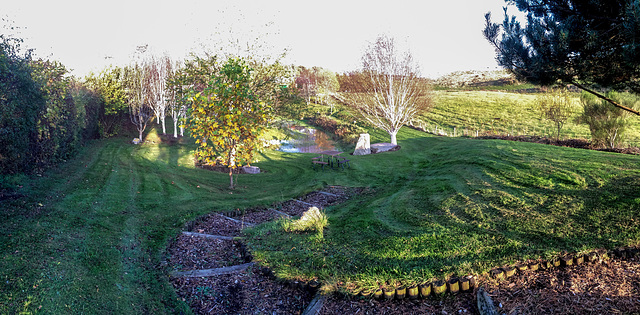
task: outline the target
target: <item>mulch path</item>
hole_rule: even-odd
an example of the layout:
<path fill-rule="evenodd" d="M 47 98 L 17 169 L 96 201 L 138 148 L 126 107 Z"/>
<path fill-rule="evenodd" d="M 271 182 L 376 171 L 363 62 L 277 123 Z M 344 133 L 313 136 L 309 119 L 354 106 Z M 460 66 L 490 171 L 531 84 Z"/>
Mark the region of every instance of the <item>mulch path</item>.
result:
<path fill-rule="evenodd" d="M 312 293 L 280 283 L 268 272 L 254 266 L 243 272 L 229 275 L 221 275 L 213 277 L 191 278 L 173 278 L 172 283 L 179 296 L 190 305 L 195 314 L 301 314 L 313 297 Z"/>
<path fill-rule="evenodd" d="M 181 234 L 177 237 L 169 251 L 169 256 L 168 263 L 177 270 L 183 271 L 209 269 L 225 267 L 242 264 L 248 262 L 241 242 L 206 238 Z"/>
<path fill-rule="evenodd" d="M 241 236 L 241 231 L 246 225 L 241 222 L 231 220 L 225 216 L 217 213 L 212 213 L 196 220 L 191 228 L 187 231 L 205 234 L 228 236 Z"/>
<path fill-rule="evenodd" d="M 586 263 L 577 266 L 520 272 L 506 280 L 499 281 L 480 276 L 478 280 L 492 298 L 500 314 L 640 314 L 640 263 L 638 256 L 631 258 L 616 258 L 594 263 Z M 301 314 L 315 296 L 313 292 L 301 286 L 279 281 L 268 269 L 255 265 L 235 274 L 196 278 L 171 278 L 171 282 L 180 298 L 187 302 L 196 314 Z M 335 294 L 327 297 L 319 314 L 477 314 L 475 292 L 431 296 L 426 299 L 390 301 L 358 297 L 348 297 Z M 181 235 L 168 247 L 168 269 L 179 271 L 214 268 L 247 262 L 252 258 L 238 241 L 213 240 L 200 237 Z M 228 215 L 238 221 L 229 220 L 226 216 L 215 213 L 203 217 L 193 222 L 187 230 L 199 233 L 230 236 L 240 236 L 245 221 L 256 224 L 277 218 L 280 214 L 269 209 L 263 208 Z M 347 191 L 341 187 L 329 187 L 323 191 L 338 195 L 338 197 L 314 192 L 297 199 L 322 207 L 343 202 L 355 193 L 363 192 L 355 190 Z M 277 210 L 298 216 L 310 207 L 296 201 L 289 201 L 273 206 Z"/>
<path fill-rule="evenodd" d="M 527 272 L 515 276 L 507 281 L 490 283 L 486 288 L 495 301 L 503 306 L 503 309 L 520 314 L 550 314 L 554 313 L 567 314 L 640 314 L 640 264 L 637 258 L 606 260 L 602 263 L 584 264 L 572 267 L 533 272 Z"/>

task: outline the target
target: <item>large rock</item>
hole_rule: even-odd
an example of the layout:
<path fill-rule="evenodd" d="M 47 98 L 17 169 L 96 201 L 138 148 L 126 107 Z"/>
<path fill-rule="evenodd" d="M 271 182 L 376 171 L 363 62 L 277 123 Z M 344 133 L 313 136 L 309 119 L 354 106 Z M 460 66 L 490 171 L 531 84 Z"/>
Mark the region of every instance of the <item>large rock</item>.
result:
<path fill-rule="evenodd" d="M 260 172 L 260 168 L 255 166 L 243 166 L 243 169 L 245 173 L 250 174 L 259 174 Z"/>
<path fill-rule="evenodd" d="M 392 144 L 393 143 L 376 143 L 371 145 L 371 153 L 378 153 L 390 151 L 396 151 L 401 148 L 400 147 L 400 146 Z"/>
<path fill-rule="evenodd" d="M 360 134 L 356 147 L 354 151 L 353 155 L 366 155 L 371 154 L 370 143 L 370 135 L 366 133 L 364 134 Z"/>

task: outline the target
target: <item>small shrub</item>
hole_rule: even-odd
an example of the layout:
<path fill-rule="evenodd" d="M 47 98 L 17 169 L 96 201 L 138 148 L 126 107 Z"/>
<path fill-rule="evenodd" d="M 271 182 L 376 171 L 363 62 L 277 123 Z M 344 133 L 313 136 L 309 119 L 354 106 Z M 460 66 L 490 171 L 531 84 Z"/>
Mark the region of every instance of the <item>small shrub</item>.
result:
<path fill-rule="evenodd" d="M 578 117 L 578 122 L 588 124 L 591 133 L 593 144 L 598 147 L 603 147 L 614 148 L 624 140 L 624 136 L 625 130 L 628 125 L 629 112 L 616 107 L 605 101 L 591 94 L 585 92 L 581 96 L 581 100 L 584 110 L 581 116 Z M 636 96 L 629 93 L 608 92 L 607 97 L 625 106 L 632 108 L 636 108 L 640 107 L 640 99 Z"/>
<path fill-rule="evenodd" d="M 558 89 L 548 93 L 545 93 L 538 97 L 538 108 L 543 118 L 553 122 L 557 130 L 556 140 L 560 141 L 560 131 L 565 123 L 573 113 L 573 104 L 568 91 Z"/>

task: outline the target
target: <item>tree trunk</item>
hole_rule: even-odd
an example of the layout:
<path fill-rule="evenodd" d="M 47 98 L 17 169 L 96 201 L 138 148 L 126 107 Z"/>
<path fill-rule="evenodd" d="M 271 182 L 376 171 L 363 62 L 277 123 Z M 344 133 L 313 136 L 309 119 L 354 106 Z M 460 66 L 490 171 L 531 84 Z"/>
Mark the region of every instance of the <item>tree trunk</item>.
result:
<path fill-rule="evenodd" d="M 174 126 L 174 138 L 176 138 L 178 137 L 177 126 L 178 119 L 177 114 L 178 113 L 174 110 L 172 113 L 173 122 Z"/>
<path fill-rule="evenodd" d="M 174 120 L 174 138 L 177 138 L 178 137 L 177 120 Z"/>
<path fill-rule="evenodd" d="M 234 140 L 234 145 L 230 151 L 228 156 L 228 160 L 227 164 L 229 169 L 230 185 L 229 189 L 234 189 L 233 178 L 233 170 L 235 167 L 235 155 L 236 153 L 235 142 Z"/>
<path fill-rule="evenodd" d="M 391 138 L 391 143 L 395 145 L 397 145 L 397 132 L 398 132 L 396 129 L 395 131 L 389 132 L 389 134 Z"/>

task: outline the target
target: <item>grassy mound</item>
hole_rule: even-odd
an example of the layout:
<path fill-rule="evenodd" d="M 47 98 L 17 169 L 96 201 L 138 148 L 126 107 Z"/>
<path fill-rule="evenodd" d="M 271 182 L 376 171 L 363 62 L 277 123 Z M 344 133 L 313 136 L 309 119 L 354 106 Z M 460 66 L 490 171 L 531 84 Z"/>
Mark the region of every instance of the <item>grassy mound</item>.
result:
<path fill-rule="evenodd" d="M 290 279 L 318 279 L 328 285 L 328 289 L 353 290 L 383 286 L 412 285 L 437 278 L 486 272 L 493 267 L 530 259 L 547 258 L 566 252 L 578 252 L 638 243 L 640 239 L 640 226 L 636 222 L 640 209 L 640 200 L 634 194 L 640 187 L 636 165 L 640 159 L 634 156 L 498 140 L 478 140 L 427 136 L 412 130 L 402 132 L 402 151 L 352 158 L 355 168 L 341 176 L 358 179 L 355 185 L 372 186 L 374 194 L 359 196 L 347 203 L 325 210 L 330 219 L 322 240 L 307 234 L 291 233 L 275 223 L 257 227 L 248 233 L 250 247 L 256 259 L 274 268 L 279 276 Z"/>

